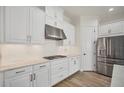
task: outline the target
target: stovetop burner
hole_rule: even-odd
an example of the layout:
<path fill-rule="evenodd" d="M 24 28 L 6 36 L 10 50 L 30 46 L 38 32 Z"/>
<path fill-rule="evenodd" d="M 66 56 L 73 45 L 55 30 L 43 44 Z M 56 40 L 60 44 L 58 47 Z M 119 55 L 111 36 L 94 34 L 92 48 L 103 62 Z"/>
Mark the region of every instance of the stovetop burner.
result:
<path fill-rule="evenodd" d="M 42 57 L 49 60 L 52 60 L 62 58 L 66 57 L 68 56 L 60 55 L 53 55 L 55 56 L 50 56 Z"/>

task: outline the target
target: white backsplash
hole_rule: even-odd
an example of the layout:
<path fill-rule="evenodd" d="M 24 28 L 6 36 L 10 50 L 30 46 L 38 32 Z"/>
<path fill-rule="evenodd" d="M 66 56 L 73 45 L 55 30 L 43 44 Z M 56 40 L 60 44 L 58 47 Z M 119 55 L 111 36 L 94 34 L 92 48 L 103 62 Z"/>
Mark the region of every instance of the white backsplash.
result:
<path fill-rule="evenodd" d="M 0 64 L 1 62 L 1 65 L 13 64 L 19 62 L 21 61 L 19 60 L 26 60 L 39 58 L 44 56 L 48 56 L 52 55 L 61 54 L 67 55 L 72 54 L 79 53 L 78 50 L 79 49 L 75 47 L 65 46 L 59 46 L 55 43 L 57 42 L 49 42 L 43 45 L 29 45 L 13 44 L 1 44 L 0 46 L 1 60 Z"/>

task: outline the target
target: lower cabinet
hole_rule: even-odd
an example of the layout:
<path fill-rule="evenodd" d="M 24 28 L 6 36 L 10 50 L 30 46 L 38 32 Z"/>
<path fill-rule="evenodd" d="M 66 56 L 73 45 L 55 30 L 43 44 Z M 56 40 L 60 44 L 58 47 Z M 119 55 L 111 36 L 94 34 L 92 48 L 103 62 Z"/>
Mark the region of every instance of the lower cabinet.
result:
<path fill-rule="evenodd" d="M 0 72 L 0 87 L 3 87 L 3 74 L 4 73 Z"/>
<path fill-rule="evenodd" d="M 30 79 L 29 80 L 30 74 L 27 73 L 27 74 L 22 75 L 18 76 L 8 79 L 5 80 L 5 87 L 31 87 L 32 85 Z"/>
<path fill-rule="evenodd" d="M 69 75 L 73 74 L 79 70 L 80 68 L 80 57 L 73 57 L 69 59 Z"/>
<path fill-rule="evenodd" d="M 32 76 L 31 71 L 32 73 L 32 67 L 23 67 L 25 68 L 21 68 L 8 71 L 5 72 L 5 87 L 31 87 L 32 85 Z"/>
<path fill-rule="evenodd" d="M 50 85 L 50 78 L 49 67 L 49 63 L 45 63 L 47 64 L 42 64 L 36 65 L 34 66 L 34 70 L 33 74 L 34 72 L 34 77 L 33 86 L 36 87 L 49 87 Z"/>
<path fill-rule="evenodd" d="M 56 84 L 64 79 L 68 76 L 69 69 L 68 68 L 69 64 L 68 63 L 68 59 L 61 59 L 63 60 L 58 60 L 51 62 L 51 86 L 52 86 Z"/>
<path fill-rule="evenodd" d="M 35 65 L 32 67 L 33 66 L 21 68 L 20 69 L 16 69 L 8 71 L 5 72 L 5 87 L 48 87 L 50 82 L 49 73 L 49 63 L 45 63 L 47 64 L 41 64 Z"/>
<path fill-rule="evenodd" d="M 0 72 L 0 87 L 4 86 L 7 87 L 47 87 L 52 86 L 63 80 L 73 74 L 77 72 L 78 71 L 79 71 L 80 62 L 80 58 L 77 56 L 69 58 L 67 58 L 57 59 L 46 63 L 33 65 L 15 69 L 2 72 Z"/>

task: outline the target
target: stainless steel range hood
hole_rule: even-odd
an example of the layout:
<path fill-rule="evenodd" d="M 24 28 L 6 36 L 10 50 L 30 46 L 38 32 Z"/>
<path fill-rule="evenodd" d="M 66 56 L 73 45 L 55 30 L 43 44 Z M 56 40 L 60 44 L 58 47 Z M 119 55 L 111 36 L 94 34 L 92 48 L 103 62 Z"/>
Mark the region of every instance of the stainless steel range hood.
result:
<path fill-rule="evenodd" d="M 57 28 L 46 24 L 45 27 L 45 39 L 59 40 L 63 40 L 66 39 L 65 33 L 64 33 L 62 29 Z"/>

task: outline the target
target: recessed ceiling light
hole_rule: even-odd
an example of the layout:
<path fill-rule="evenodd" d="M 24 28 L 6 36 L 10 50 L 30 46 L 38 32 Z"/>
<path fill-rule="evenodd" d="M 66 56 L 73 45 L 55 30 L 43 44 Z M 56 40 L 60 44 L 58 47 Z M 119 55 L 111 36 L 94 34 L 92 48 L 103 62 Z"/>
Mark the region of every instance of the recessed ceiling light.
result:
<path fill-rule="evenodd" d="M 114 8 L 111 8 L 107 11 L 111 12 L 114 11 Z"/>

